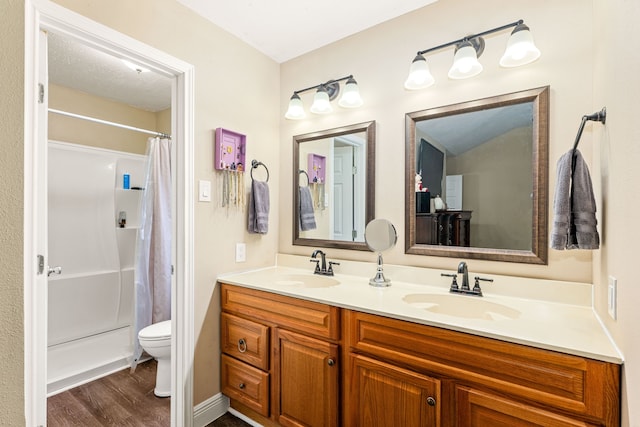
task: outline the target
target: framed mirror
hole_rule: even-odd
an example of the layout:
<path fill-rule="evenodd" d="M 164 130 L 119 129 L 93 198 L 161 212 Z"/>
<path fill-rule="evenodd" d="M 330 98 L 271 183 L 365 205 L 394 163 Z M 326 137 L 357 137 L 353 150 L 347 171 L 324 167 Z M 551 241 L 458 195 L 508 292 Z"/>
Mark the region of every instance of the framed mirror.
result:
<path fill-rule="evenodd" d="M 364 235 L 366 224 L 374 218 L 375 186 L 375 120 L 296 136 L 293 137 L 293 193 L 294 197 L 293 210 L 293 245 L 364 250 L 368 250 Z"/>
<path fill-rule="evenodd" d="M 405 253 L 413 254 L 539 264 L 547 264 L 548 131 L 549 86 L 405 114 L 406 149 L 405 204 Z"/>

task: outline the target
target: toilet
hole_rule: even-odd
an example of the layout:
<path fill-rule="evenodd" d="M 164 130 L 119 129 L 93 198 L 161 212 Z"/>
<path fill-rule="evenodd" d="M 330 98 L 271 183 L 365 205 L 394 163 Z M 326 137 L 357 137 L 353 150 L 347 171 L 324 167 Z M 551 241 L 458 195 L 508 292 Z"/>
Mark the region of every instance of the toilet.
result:
<path fill-rule="evenodd" d="M 151 356 L 157 360 L 156 386 L 155 384 L 154 394 L 159 397 L 169 397 L 171 393 L 171 320 L 166 320 L 148 326 L 139 331 L 138 337 L 141 347 Z"/>

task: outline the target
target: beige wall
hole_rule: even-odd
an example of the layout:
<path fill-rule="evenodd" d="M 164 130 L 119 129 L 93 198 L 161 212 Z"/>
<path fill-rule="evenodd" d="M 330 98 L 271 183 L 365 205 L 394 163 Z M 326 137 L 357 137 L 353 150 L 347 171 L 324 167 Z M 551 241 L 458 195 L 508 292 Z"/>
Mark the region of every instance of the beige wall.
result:
<path fill-rule="evenodd" d="M 556 2 L 487 0 L 481 3 L 464 0 L 441 1 L 289 61 L 281 65 L 281 160 L 280 252 L 308 255 L 309 248 L 291 245 L 291 189 L 288 181 L 291 168 L 293 135 L 371 120 L 377 120 L 376 165 L 376 216 L 388 219 L 395 224 L 399 235 L 398 246 L 384 254 L 386 263 L 432 267 L 445 270 L 454 270 L 459 259 L 404 254 L 404 115 L 409 112 L 532 88 L 550 85 L 550 189 L 555 187 L 555 160 L 571 148 L 580 117 L 592 108 L 592 33 L 593 11 L 581 0 Z M 417 51 L 455 40 L 467 34 L 482 31 L 514 21 L 522 18 L 531 28 L 542 55 L 538 61 L 525 67 L 506 69 L 498 65 L 509 35 L 508 31 L 486 37 L 486 47 L 481 59 L 485 69 L 482 74 L 472 79 L 459 81 L 449 80 L 446 75 L 452 61 L 453 49 L 445 49 L 427 56 L 436 81 L 435 85 L 425 90 L 412 92 L 403 88 L 410 64 Z M 303 121 L 290 121 L 283 118 L 289 98 L 293 91 L 353 73 L 359 84 L 365 106 L 352 110 L 342 109 L 336 105 L 335 113 L 325 116 L 310 115 Z M 584 251 L 563 252 L 550 251 L 548 265 L 544 266 L 471 260 L 469 268 L 476 272 L 508 274 L 589 282 L 592 278 L 591 253 Z M 330 250 L 329 257 L 374 261 L 375 254 L 356 251 Z M 569 18 L 571 22 L 571 49 L 559 49 L 559 41 L 565 37 Z M 313 92 L 301 94 L 308 111 Z M 591 158 L 589 151 L 584 156 Z"/>
<path fill-rule="evenodd" d="M 0 3 L 0 15 L 2 23 L 0 27 L 0 51 L 2 55 L 0 62 L 0 75 L 2 79 L 0 86 L 0 135 L 2 135 L 2 156 L 0 156 L 0 219 L 2 223 L 2 256 L 0 256 L 1 285 L 0 310 L 0 322 L 2 326 L 0 336 L 0 424 L 16 426 L 24 425 L 24 386 L 23 257 L 23 184 L 24 78 L 24 5 L 22 0 L 5 0 Z"/>
<path fill-rule="evenodd" d="M 277 247 L 278 221 L 278 182 L 279 154 L 273 147 L 278 147 L 278 128 L 279 68 L 278 64 L 192 12 L 173 0 L 143 0 L 132 2 L 128 0 L 104 1 L 57 0 L 56 3 L 161 50 L 195 66 L 195 151 L 194 180 L 212 180 L 214 201 L 218 196 L 219 175 L 213 171 L 213 141 L 215 128 L 222 127 L 247 135 L 247 162 L 255 158 L 265 163 L 270 169 L 271 208 L 269 232 L 266 236 L 250 235 L 246 232 L 246 212 L 220 208 L 216 203 L 195 203 L 195 306 L 193 315 L 195 320 L 196 354 L 194 365 L 194 404 L 199 403 L 219 392 L 219 297 L 215 287 L 215 279 L 220 273 L 273 264 Z M 247 242 L 247 263 L 236 264 L 234 258 L 235 242 Z M 245 181 L 247 188 L 250 182 L 247 174 Z"/>
<path fill-rule="evenodd" d="M 531 148 L 532 128 L 528 126 L 511 130 L 460 155 L 447 157 L 446 175 L 463 174 L 463 209 L 473 211 L 471 222 L 471 246 L 507 249 L 531 250 L 532 208 L 531 190 L 532 186 L 532 152 Z"/>
<path fill-rule="evenodd" d="M 596 123 L 587 128 L 587 138 L 580 144 L 586 148 L 593 147 L 595 160 L 591 172 L 599 203 L 599 221 L 603 230 L 601 250 L 594 253 L 594 281 L 596 285 L 596 308 L 624 355 L 622 426 L 640 426 L 640 318 L 638 307 L 640 300 L 640 276 L 638 272 L 640 228 L 636 227 L 640 205 L 638 190 L 640 183 L 640 128 L 638 124 L 638 111 L 637 96 L 640 92 L 640 53 L 636 50 L 627 50 L 627 42 L 637 36 L 637 20 L 640 15 L 640 2 L 620 0 L 594 0 L 594 57 L 592 66 L 594 70 L 594 98 L 589 112 L 599 111 L 605 105 L 607 109 L 607 118 L 605 127 Z M 609 275 L 618 280 L 618 305 L 617 320 L 611 319 L 607 312 L 607 284 Z"/>
<path fill-rule="evenodd" d="M 170 109 L 157 113 L 146 111 L 96 96 L 88 94 L 61 86 L 49 84 L 49 107 L 51 108 L 144 129 L 170 133 L 171 122 Z M 147 142 L 150 135 L 138 132 L 106 125 L 53 113 L 48 114 L 48 135 L 50 140 L 73 143 L 145 155 Z"/>

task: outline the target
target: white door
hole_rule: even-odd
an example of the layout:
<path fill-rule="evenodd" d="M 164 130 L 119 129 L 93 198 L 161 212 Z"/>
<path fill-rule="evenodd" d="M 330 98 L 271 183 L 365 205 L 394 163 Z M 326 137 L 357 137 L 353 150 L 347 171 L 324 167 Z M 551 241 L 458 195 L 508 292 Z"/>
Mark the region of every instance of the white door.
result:
<path fill-rule="evenodd" d="M 349 146 L 344 146 L 340 147 L 335 147 L 333 153 L 334 177 L 333 190 L 333 240 L 353 241 L 354 228 L 354 209 L 353 198 L 354 194 L 353 183 L 353 147 Z"/>

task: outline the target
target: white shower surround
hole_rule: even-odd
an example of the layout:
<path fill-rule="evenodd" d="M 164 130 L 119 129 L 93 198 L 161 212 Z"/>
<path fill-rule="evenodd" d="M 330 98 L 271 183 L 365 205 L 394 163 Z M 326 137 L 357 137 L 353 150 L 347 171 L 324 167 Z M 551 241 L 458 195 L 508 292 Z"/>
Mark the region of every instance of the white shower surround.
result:
<path fill-rule="evenodd" d="M 49 253 L 51 265 L 62 266 L 62 275 L 49 277 L 48 332 L 48 365 L 47 394 L 51 395 L 126 367 L 130 362 L 133 349 L 133 276 L 139 208 L 142 192 L 122 189 L 122 177 L 125 172 L 131 176 L 131 187 L 144 187 L 146 156 L 59 142 L 49 142 Z M 125 229 L 117 226 L 119 211 L 126 211 L 127 223 Z"/>

